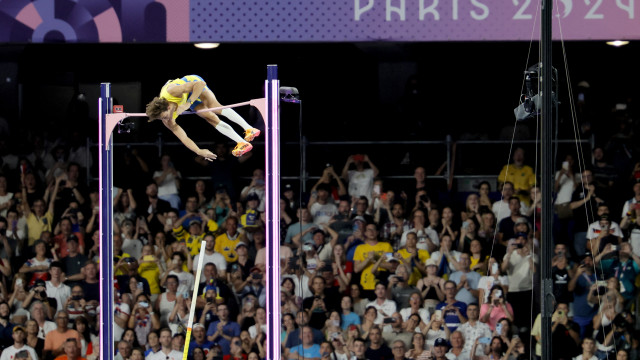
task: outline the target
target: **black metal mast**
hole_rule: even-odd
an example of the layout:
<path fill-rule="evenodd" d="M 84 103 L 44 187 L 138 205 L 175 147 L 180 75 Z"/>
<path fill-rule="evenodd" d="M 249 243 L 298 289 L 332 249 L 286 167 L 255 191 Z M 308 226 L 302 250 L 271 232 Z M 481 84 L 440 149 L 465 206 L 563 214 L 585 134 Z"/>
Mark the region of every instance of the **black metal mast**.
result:
<path fill-rule="evenodd" d="M 541 336 L 542 360 L 552 360 L 552 352 L 551 319 L 554 304 L 551 262 L 553 254 L 552 226 L 553 218 L 552 196 L 554 179 L 553 178 L 553 153 L 552 148 L 553 134 L 552 73 L 552 16 L 553 0 L 541 0 L 541 57 L 542 61 L 540 77 L 542 101 L 541 122 L 541 172 L 542 214 L 540 274 L 541 278 Z"/>

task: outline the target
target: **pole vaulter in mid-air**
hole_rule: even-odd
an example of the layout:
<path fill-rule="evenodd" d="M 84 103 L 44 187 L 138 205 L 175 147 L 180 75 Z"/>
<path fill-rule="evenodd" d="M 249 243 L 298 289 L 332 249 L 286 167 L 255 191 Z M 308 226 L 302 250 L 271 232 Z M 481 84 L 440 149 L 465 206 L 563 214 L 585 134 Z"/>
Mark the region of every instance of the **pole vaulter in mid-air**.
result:
<path fill-rule="evenodd" d="M 232 108 L 226 108 L 219 110 L 210 110 L 222 106 L 217 100 L 214 94 L 207 86 L 204 80 L 199 75 L 188 75 L 179 79 L 169 80 L 162 88 L 159 96 L 155 97 L 146 107 L 146 113 L 150 121 L 160 119 L 166 127 L 174 133 L 186 147 L 198 155 L 210 161 L 215 159 L 216 155 L 206 149 L 200 149 L 187 135 L 180 125 L 176 124 L 176 118 L 188 110 L 203 118 L 220 132 L 237 143 L 232 152 L 233 155 L 238 157 L 250 151 L 253 147 L 250 143 L 256 137 L 260 135 L 260 130 L 252 127 Z M 241 126 L 245 131 L 244 139 L 237 134 L 231 126 L 220 120 L 217 115 L 221 115 Z"/>

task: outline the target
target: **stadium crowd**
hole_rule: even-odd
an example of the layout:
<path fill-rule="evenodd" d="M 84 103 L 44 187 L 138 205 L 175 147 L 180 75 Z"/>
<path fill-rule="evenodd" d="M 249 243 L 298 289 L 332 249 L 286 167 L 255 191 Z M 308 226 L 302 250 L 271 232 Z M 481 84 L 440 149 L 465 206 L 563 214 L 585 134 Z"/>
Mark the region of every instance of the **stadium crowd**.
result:
<path fill-rule="evenodd" d="M 513 159 L 497 177 L 498 189 L 483 181 L 476 192 L 461 194 L 463 202 L 452 201 L 428 186 L 426 169 L 416 166 L 413 179 L 394 187 L 386 186 L 384 169 L 363 153 L 349 156 L 340 172 L 329 165 L 307 195 L 295 191 L 294 184 L 283 184 L 280 205 L 281 240 L 265 239 L 265 172 L 256 168 L 249 183 L 232 182 L 233 172 L 245 159 L 232 157 L 224 144 L 216 146 L 215 181 L 185 181 L 168 154 L 157 163 L 132 148 L 121 162 L 125 180 L 115 189 L 114 224 L 115 319 L 113 344 L 116 360 L 181 360 L 192 297 L 197 296 L 189 358 L 196 360 L 257 360 L 266 359 L 266 329 L 265 248 L 279 241 L 281 261 L 282 358 L 294 360 L 519 359 L 540 356 L 539 276 L 540 192 L 533 169 L 525 164 L 523 149 L 514 150 Z M 4 154 L 0 184 L 0 360 L 98 359 L 99 263 L 98 192 L 81 180 L 83 150 L 46 144 L 35 139 L 32 153 L 19 156 Z M 593 150 L 594 164 L 580 171 L 570 155 L 556 172 L 553 275 L 554 312 L 552 322 L 554 359 L 638 359 L 637 289 L 640 271 L 640 162 L 631 173 L 617 174 L 600 147 Z M 200 256 L 203 264 L 201 284 L 194 284 Z M 623 183 L 624 191 L 613 191 L 613 185 Z M 206 252 L 199 253 L 202 241 Z"/>

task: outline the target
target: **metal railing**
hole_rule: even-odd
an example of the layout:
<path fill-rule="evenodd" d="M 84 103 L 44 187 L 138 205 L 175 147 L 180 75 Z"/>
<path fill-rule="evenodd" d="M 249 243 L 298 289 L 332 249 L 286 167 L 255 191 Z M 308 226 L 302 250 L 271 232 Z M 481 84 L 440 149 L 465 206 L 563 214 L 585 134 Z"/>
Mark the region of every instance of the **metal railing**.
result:
<path fill-rule="evenodd" d="M 300 157 L 299 163 L 301 168 L 298 174 L 284 174 L 285 166 L 281 179 L 299 181 L 301 185 L 301 191 L 306 192 L 310 181 L 319 179 L 321 175 L 309 175 L 309 167 L 310 149 L 323 146 L 322 153 L 326 155 L 331 149 L 356 147 L 360 150 L 367 147 L 374 147 L 379 151 L 381 146 L 391 148 L 400 146 L 404 149 L 410 147 L 414 149 L 419 148 L 434 147 L 439 148 L 444 153 L 442 158 L 434 160 L 439 166 L 440 171 L 426 175 L 432 180 L 445 182 L 450 191 L 455 181 L 492 178 L 496 178 L 501 167 L 508 160 L 506 155 L 497 159 L 501 165 L 496 172 L 487 173 L 477 172 L 469 174 L 456 174 L 456 162 L 464 161 L 464 156 L 459 154 L 459 148 L 465 146 L 474 146 L 474 153 L 485 153 L 477 151 L 477 147 L 498 146 L 511 146 L 512 142 L 508 140 L 463 140 L 453 141 L 451 136 L 447 135 L 444 140 L 435 140 L 385 141 L 308 141 L 306 137 L 302 137 L 302 142 L 292 141 L 282 142 L 283 146 L 298 146 Z M 117 148 L 124 147 L 153 147 L 157 148 L 158 159 L 168 147 L 183 147 L 183 143 L 176 141 L 166 141 L 162 133 L 158 133 L 155 141 L 139 142 L 114 142 L 113 146 Z M 593 136 L 587 140 L 561 139 L 554 141 L 559 145 L 587 145 L 593 150 L 594 140 Z M 380 175 L 384 180 L 404 180 L 413 179 L 413 172 L 405 175 Z M 512 143 L 516 146 L 531 146 L 536 144 L 536 140 L 518 140 Z M 87 139 L 87 156 L 91 155 L 92 150 L 97 149 L 97 144 Z M 183 176 L 184 180 L 209 180 L 210 176 Z M 98 181 L 97 177 L 91 174 L 91 169 L 87 168 L 87 182 Z M 264 146 L 264 142 L 255 141 L 253 144 L 257 150 Z M 199 142 L 199 146 L 213 146 L 216 142 Z M 251 179 L 246 176 L 240 179 Z M 291 163 L 283 160 L 283 164 Z M 576 153 L 579 149 L 573 149 Z"/>

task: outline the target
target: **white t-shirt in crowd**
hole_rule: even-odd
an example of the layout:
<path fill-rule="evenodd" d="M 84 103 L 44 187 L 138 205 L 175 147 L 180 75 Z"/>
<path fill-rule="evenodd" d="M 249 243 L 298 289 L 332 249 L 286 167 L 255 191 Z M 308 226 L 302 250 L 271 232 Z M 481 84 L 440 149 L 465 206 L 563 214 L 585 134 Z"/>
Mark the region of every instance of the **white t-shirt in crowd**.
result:
<path fill-rule="evenodd" d="M 158 184 L 158 196 L 164 196 L 169 195 L 178 194 L 177 179 L 181 178 L 180 172 L 177 172 L 177 177 L 172 173 L 168 173 L 164 180 L 161 184 Z M 163 171 L 157 171 L 153 174 L 152 178 L 154 178 L 162 176 Z"/>
<path fill-rule="evenodd" d="M 338 213 L 337 208 L 335 204 L 329 203 L 323 205 L 317 202 L 315 202 L 310 209 L 310 214 L 312 215 L 314 223 L 317 225 L 327 224 L 331 219 L 332 217 Z"/>
<path fill-rule="evenodd" d="M 195 279 L 194 275 L 188 272 L 183 271 L 179 273 L 173 270 L 169 274 L 177 276 L 179 281 L 179 285 L 177 290 L 177 294 L 185 296 L 185 294 L 189 295 L 193 291 Z"/>
<path fill-rule="evenodd" d="M 227 267 L 227 263 L 225 258 L 222 254 L 215 252 L 211 254 L 206 254 L 206 250 L 205 253 L 198 254 L 194 257 L 193 261 L 194 269 L 198 270 L 197 269 L 198 264 L 200 256 L 203 255 L 202 268 L 204 270 L 205 265 L 209 263 L 213 263 L 218 271 L 218 272 L 222 271 L 226 271 Z"/>
<path fill-rule="evenodd" d="M 371 202 L 371 197 L 373 189 L 374 172 L 373 169 L 364 169 L 363 171 L 359 171 L 353 170 L 348 171 L 348 177 L 349 181 L 348 190 L 349 195 L 357 197 L 364 196 Z"/>
<path fill-rule="evenodd" d="M 426 238 L 429 238 L 434 245 L 438 246 L 440 245 L 438 233 L 431 227 L 427 227 L 422 230 L 415 231 L 415 229 L 411 229 L 402 233 L 400 241 L 400 247 L 404 247 L 406 244 L 406 240 L 408 233 L 412 232 L 416 233 L 417 239 L 417 243 L 415 247 L 421 250 L 429 250 L 428 245 Z"/>
<path fill-rule="evenodd" d="M 575 185 L 574 181 L 565 174 L 560 175 L 560 171 L 555 174 L 556 181 L 560 176 L 559 187 L 556 198 L 555 203 L 556 205 L 563 204 L 570 202 L 571 200 Z"/>
<path fill-rule="evenodd" d="M 67 299 L 71 294 L 71 290 L 69 286 L 65 285 L 64 283 L 60 283 L 57 287 L 53 285 L 51 281 L 46 281 L 46 290 L 47 296 L 51 298 L 55 298 L 57 302 L 57 307 L 56 311 L 64 310 L 64 306 Z"/>
<path fill-rule="evenodd" d="M 22 347 L 18 349 L 17 350 L 13 344 L 12 346 L 5 348 L 0 356 L 0 360 L 14 360 L 16 354 L 21 351 L 26 350 L 29 354 L 32 360 L 36 360 L 39 358 L 33 348 L 27 345 L 22 345 Z"/>

